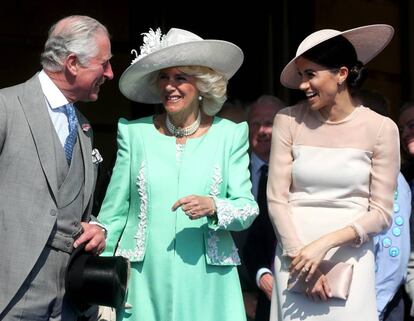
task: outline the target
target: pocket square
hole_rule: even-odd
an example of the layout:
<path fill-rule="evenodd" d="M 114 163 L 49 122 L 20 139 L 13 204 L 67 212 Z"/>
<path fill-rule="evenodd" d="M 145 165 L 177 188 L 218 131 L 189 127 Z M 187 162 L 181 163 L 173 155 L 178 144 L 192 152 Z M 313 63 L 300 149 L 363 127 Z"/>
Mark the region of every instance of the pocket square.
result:
<path fill-rule="evenodd" d="M 98 148 L 97 150 L 96 148 L 92 150 L 92 160 L 93 164 L 98 164 L 102 162 L 103 161 L 103 157 L 100 154 L 98 150 Z"/>
<path fill-rule="evenodd" d="M 322 260 L 319 266 L 319 269 L 326 277 L 332 293 L 332 297 L 339 299 L 346 300 L 348 296 L 353 274 L 353 264 L 341 262 L 335 262 L 328 260 Z M 288 285 L 287 287 L 289 291 L 301 293 L 305 293 L 308 286 L 304 279 L 304 276 L 299 274 L 295 276 L 291 276 L 288 281 Z M 309 280 L 309 284 L 313 284 L 313 280 Z"/>

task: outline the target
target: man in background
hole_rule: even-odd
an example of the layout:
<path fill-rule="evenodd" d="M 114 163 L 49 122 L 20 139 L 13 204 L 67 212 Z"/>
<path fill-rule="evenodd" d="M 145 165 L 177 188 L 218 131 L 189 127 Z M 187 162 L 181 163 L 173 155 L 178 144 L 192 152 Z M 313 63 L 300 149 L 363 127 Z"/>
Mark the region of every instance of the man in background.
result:
<path fill-rule="evenodd" d="M 246 240 L 243 251 L 243 256 L 249 275 L 253 283 L 257 285 L 257 306 L 254 320 L 259 321 L 268 321 L 270 314 L 270 301 L 272 292 L 273 278 L 273 274 L 272 267 L 274 258 L 276 242 L 275 233 L 269 218 L 267 207 L 266 187 L 267 183 L 267 173 L 271 142 L 273 121 L 275 116 L 278 111 L 286 106 L 279 98 L 268 95 L 263 95 L 256 100 L 250 107 L 248 111 L 249 136 L 249 140 L 251 152 L 250 159 L 250 168 L 252 184 L 252 191 L 259 206 L 260 211 L 259 215 L 248 230 Z"/>

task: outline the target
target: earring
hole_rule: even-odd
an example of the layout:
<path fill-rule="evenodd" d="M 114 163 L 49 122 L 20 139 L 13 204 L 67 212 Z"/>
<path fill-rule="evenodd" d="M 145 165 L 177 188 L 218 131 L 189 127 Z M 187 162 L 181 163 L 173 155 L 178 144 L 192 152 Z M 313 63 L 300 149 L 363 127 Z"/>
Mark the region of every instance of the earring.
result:
<path fill-rule="evenodd" d="M 199 95 L 198 98 L 199 101 L 201 102 L 203 100 L 203 96 Z"/>
<path fill-rule="evenodd" d="M 338 84 L 338 86 L 342 86 L 343 82 L 344 81 L 339 81 Z"/>

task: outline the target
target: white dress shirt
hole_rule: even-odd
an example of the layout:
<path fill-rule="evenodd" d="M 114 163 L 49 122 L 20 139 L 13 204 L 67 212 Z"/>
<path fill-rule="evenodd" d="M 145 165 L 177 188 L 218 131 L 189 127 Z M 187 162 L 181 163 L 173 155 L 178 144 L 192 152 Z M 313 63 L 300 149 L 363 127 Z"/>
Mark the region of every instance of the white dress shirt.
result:
<path fill-rule="evenodd" d="M 63 147 L 67 137 L 69 134 L 69 129 L 68 120 L 66 115 L 62 107 L 69 103 L 67 99 L 49 77 L 43 69 L 38 75 L 39 80 L 44 94 L 47 105 L 49 106 L 48 111 L 57 134 L 61 143 Z"/>

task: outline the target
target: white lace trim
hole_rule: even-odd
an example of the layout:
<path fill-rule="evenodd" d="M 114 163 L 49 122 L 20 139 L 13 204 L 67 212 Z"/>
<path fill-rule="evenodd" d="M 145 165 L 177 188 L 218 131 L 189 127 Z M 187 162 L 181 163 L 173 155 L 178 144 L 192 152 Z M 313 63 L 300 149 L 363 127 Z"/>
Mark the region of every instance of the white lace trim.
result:
<path fill-rule="evenodd" d="M 218 227 L 224 228 L 231 224 L 234 220 L 239 219 L 246 220 L 249 216 L 258 214 L 258 209 L 250 205 L 247 205 L 242 208 L 235 208 L 229 201 L 218 198 L 220 194 L 220 186 L 223 182 L 221 169 L 217 164 L 213 170 L 212 184 L 210 186 L 210 190 L 209 195 L 213 197 L 216 205 L 218 218 Z M 240 265 L 240 260 L 237 248 L 233 241 L 231 252 L 229 253 L 219 253 L 219 248 L 218 246 L 220 239 L 217 232 L 213 230 L 208 230 L 207 251 L 207 255 L 211 261 L 212 264 L 225 265 L 227 264 L 232 265 Z"/>
<path fill-rule="evenodd" d="M 213 172 L 212 183 L 210 187 L 210 191 L 209 195 L 213 197 L 217 197 L 221 194 L 220 193 L 219 187 L 223 180 L 222 179 L 221 169 L 217 164 L 214 168 Z"/>
<path fill-rule="evenodd" d="M 244 221 L 249 217 L 258 215 L 259 211 L 257 206 L 252 206 L 251 204 L 247 204 L 240 208 L 233 206 L 229 201 L 221 199 L 214 197 L 215 202 L 217 210 L 218 222 L 218 226 L 221 228 L 225 228 L 236 220 L 240 220 Z"/>
<path fill-rule="evenodd" d="M 138 193 L 140 198 L 140 207 L 138 217 L 138 221 L 139 221 L 136 234 L 134 238 L 136 239 L 136 246 L 134 250 L 128 249 L 120 249 L 119 245 L 115 255 L 120 255 L 127 258 L 132 261 L 141 261 L 143 258 L 145 253 L 147 221 L 148 207 L 148 194 L 146 188 L 145 165 L 142 161 L 136 183 L 138 189 Z"/>
<path fill-rule="evenodd" d="M 185 146 L 185 144 L 176 144 L 176 161 L 178 165 L 180 164 L 182 160 L 182 156 L 184 152 Z"/>
<path fill-rule="evenodd" d="M 218 244 L 220 241 L 220 239 L 215 231 L 211 230 L 209 232 L 207 244 L 208 243 L 207 254 L 210 259 L 212 264 L 217 264 L 224 265 L 228 264 L 232 265 L 233 264 L 237 265 L 241 263 L 239 257 L 238 250 L 233 242 L 231 253 L 219 253 Z"/>
<path fill-rule="evenodd" d="M 245 220 L 251 216 L 257 216 L 259 212 L 258 207 L 247 203 L 244 207 L 239 208 L 234 206 L 227 200 L 219 198 L 220 192 L 220 186 L 223 180 L 222 178 L 221 169 L 217 164 L 213 171 L 213 181 L 210 187 L 209 195 L 213 197 L 217 209 L 218 223 L 219 228 L 225 228 L 229 225 L 235 220 Z"/>
<path fill-rule="evenodd" d="M 220 185 L 223 181 L 222 179 L 221 170 L 219 166 L 215 166 L 213 176 L 213 181 L 211 185 L 211 189 L 209 194 L 213 197 L 217 209 L 218 221 L 218 226 L 226 228 L 229 225 L 236 219 L 246 220 L 250 216 L 257 216 L 259 212 L 257 206 L 252 206 L 250 203 L 241 208 L 238 208 L 232 205 L 229 201 L 223 199 L 217 198 L 220 194 Z"/>

